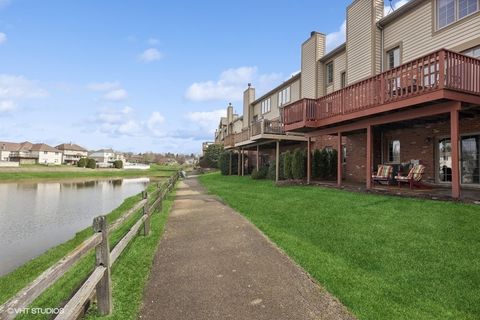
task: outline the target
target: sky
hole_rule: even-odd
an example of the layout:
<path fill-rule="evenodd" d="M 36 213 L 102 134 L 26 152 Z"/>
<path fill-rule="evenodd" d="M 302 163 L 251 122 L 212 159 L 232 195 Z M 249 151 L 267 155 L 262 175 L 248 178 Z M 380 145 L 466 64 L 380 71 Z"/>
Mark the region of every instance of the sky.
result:
<path fill-rule="evenodd" d="M 0 141 L 21 141 L 44 142 L 53 146 L 67 142 L 74 142 L 92 150 L 108 147 L 127 152 L 148 152 L 200 153 L 202 141 L 212 141 L 220 116 L 226 115 L 226 107 L 231 101 L 236 112 L 242 113 L 242 93 L 250 82 L 256 89 L 257 97 L 281 83 L 300 70 L 300 47 L 313 30 L 327 34 L 327 50 L 331 50 L 345 41 L 345 10 L 351 1 L 269 0 L 217 1 L 99 0 L 0 0 Z M 395 0 L 393 6 L 398 7 L 407 1 Z"/>

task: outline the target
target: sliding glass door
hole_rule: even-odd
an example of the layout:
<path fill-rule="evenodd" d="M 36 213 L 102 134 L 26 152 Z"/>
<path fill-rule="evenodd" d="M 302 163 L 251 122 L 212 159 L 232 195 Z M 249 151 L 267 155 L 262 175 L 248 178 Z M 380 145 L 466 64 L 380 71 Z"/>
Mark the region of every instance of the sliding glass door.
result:
<path fill-rule="evenodd" d="M 462 137 L 461 142 L 461 182 L 464 184 L 479 184 L 480 178 L 480 174 L 479 170 L 480 166 L 480 135 L 476 135 L 472 136 L 466 136 Z"/>
<path fill-rule="evenodd" d="M 471 135 L 469 136 L 462 136 L 460 146 L 460 162 L 461 184 L 472 184 L 480 185 L 480 135 Z M 449 137 L 444 139 L 438 140 L 437 147 L 437 166 L 438 182 L 452 182 L 452 168 L 451 145 L 451 141 Z"/>

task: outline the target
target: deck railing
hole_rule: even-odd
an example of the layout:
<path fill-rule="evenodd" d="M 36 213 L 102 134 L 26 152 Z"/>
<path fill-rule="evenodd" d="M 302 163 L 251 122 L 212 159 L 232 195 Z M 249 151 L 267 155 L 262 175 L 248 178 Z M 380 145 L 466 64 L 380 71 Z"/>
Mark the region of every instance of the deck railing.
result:
<path fill-rule="evenodd" d="M 270 119 L 264 119 L 257 121 L 253 122 L 250 127 L 251 133 L 251 137 L 254 137 L 261 134 L 284 134 L 283 124 L 280 120 L 280 118 Z"/>
<path fill-rule="evenodd" d="M 227 135 L 224 139 L 224 147 L 233 147 L 235 143 L 234 138 L 234 134 L 231 134 Z"/>
<path fill-rule="evenodd" d="M 236 133 L 235 135 L 235 139 L 234 140 L 235 144 L 237 144 L 242 142 L 247 141 L 250 139 L 250 132 L 249 128 L 244 128 L 240 133 Z"/>
<path fill-rule="evenodd" d="M 443 49 L 409 62 L 375 76 L 356 83 L 327 95 L 316 100 L 312 99 L 302 99 L 284 107 L 283 112 L 284 124 L 288 125 L 304 121 L 313 121 L 355 112 L 398 101 L 418 96 L 441 89 L 447 89 L 474 94 L 480 94 L 480 60 Z"/>

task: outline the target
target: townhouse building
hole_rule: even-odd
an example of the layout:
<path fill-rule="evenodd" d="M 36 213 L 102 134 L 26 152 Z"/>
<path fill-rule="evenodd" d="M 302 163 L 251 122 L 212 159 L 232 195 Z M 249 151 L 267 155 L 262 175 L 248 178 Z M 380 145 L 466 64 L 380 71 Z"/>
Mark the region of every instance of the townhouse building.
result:
<path fill-rule="evenodd" d="M 410 163 L 425 165 L 425 179 L 430 183 L 450 187 L 452 198 L 460 198 L 462 188 L 480 188 L 480 0 L 412 0 L 389 15 L 384 16 L 384 0 L 355 0 L 346 9 L 346 43 L 326 53 L 326 35 L 314 31 L 301 47 L 301 73 L 255 101 L 249 87 L 245 92 L 242 130 L 227 131 L 235 138 L 225 138 L 225 146 L 238 149 L 260 142 L 254 133 L 259 129 L 262 134 L 277 117 L 282 138 L 274 137 L 280 141 L 293 136 L 305 139 L 308 150 L 331 144 L 340 152 L 336 184 L 341 185 L 345 180 L 364 183 L 367 189 L 372 188 L 370 177 L 379 164 L 400 165 Z M 310 180 L 310 169 L 306 179 Z"/>
<path fill-rule="evenodd" d="M 71 165 L 76 165 L 81 158 L 86 158 L 88 155 L 88 151 L 84 148 L 76 144 L 69 142 L 71 143 L 67 143 L 61 144 L 55 147 L 57 149 L 62 151 L 63 153 L 63 163 Z"/>
<path fill-rule="evenodd" d="M 62 164 L 63 155 L 62 151 L 43 143 L 33 144 L 27 141 L 20 143 L 4 142 L 0 142 L 0 160 L 2 161 L 17 162 L 21 164 L 35 164 L 58 165 Z"/>

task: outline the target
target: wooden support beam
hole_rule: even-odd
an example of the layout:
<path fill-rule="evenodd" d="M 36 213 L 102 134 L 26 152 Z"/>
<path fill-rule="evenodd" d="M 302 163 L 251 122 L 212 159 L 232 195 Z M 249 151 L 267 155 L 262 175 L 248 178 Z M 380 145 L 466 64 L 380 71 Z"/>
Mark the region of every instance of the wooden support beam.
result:
<path fill-rule="evenodd" d="M 459 131 L 459 112 L 456 110 L 452 110 L 450 114 L 451 146 L 452 168 L 452 184 L 451 182 L 452 190 L 452 198 L 459 199 L 461 194 L 460 185 L 460 173 L 459 156 L 460 152 L 459 143 L 460 138 Z"/>
<path fill-rule="evenodd" d="M 244 155 L 244 150 L 242 147 L 241 152 L 241 175 L 244 176 L 244 170 L 245 164 L 244 160 L 245 162 Z"/>
<path fill-rule="evenodd" d="M 112 303 L 112 291 L 110 265 L 110 252 L 107 225 L 107 221 L 105 216 L 99 216 L 94 219 L 93 228 L 96 233 L 101 233 L 102 237 L 102 241 L 96 248 L 96 267 L 102 266 L 106 268 L 102 278 L 98 283 L 96 287 L 97 302 L 99 313 L 102 315 L 106 315 L 111 314 L 113 306 Z"/>
<path fill-rule="evenodd" d="M 238 157 L 237 161 L 238 165 L 237 166 L 237 175 L 240 176 L 241 174 L 241 158 L 240 149 L 238 149 Z"/>
<path fill-rule="evenodd" d="M 307 138 L 309 136 L 314 137 L 320 135 L 336 135 L 339 131 L 346 132 L 365 129 L 369 125 L 373 126 L 403 121 L 420 118 L 441 114 L 446 114 L 451 112 L 452 108 L 460 110 L 460 106 L 455 102 L 450 102 L 429 106 L 423 107 L 406 111 L 399 112 L 381 116 L 378 116 L 353 122 L 354 123 L 323 129 L 316 130 L 306 134 Z"/>
<path fill-rule="evenodd" d="M 311 141 L 311 137 L 308 137 L 307 144 L 307 184 L 310 184 L 311 179 L 312 165 L 311 157 L 312 159 Z"/>
<path fill-rule="evenodd" d="M 259 145 L 257 145 L 256 156 L 256 168 L 258 172 L 259 169 Z"/>
<path fill-rule="evenodd" d="M 229 175 L 232 175 L 232 153 L 230 150 L 229 155 Z"/>
<path fill-rule="evenodd" d="M 280 148 L 280 142 L 278 139 L 276 142 L 276 175 L 275 181 L 278 182 L 279 180 L 279 168 Z"/>
<path fill-rule="evenodd" d="M 342 132 L 338 132 L 337 137 L 338 135 L 337 150 L 337 185 L 339 188 L 342 184 L 342 164 L 342 158 L 343 153 L 342 142 Z"/>
<path fill-rule="evenodd" d="M 370 126 L 367 126 L 367 131 L 366 152 L 366 187 L 367 189 L 371 189 L 371 185 L 372 167 L 373 163 L 372 159 L 373 155 L 372 153 L 373 147 L 373 141 L 372 126 L 368 125 Z"/>

